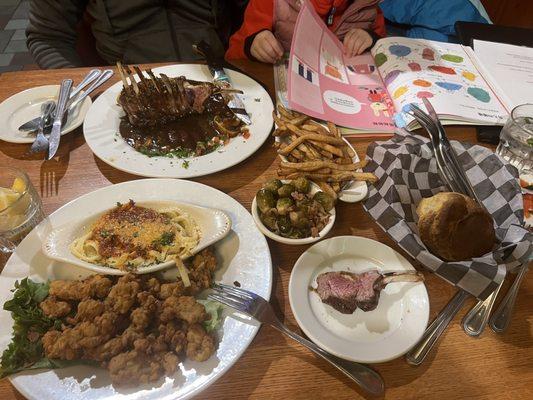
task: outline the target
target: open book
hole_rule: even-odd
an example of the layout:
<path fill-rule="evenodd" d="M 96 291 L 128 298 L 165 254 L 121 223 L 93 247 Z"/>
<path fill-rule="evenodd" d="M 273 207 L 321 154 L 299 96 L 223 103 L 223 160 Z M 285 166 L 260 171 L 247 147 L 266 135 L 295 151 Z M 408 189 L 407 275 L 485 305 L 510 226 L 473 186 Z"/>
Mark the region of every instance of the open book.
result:
<path fill-rule="evenodd" d="M 429 98 L 443 124 L 503 125 L 507 119 L 510 109 L 504 104 L 506 96 L 499 92 L 498 86 L 488 83 L 489 77 L 485 78 L 479 61 L 471 48 L 459 45 L 426 40 L 394 37 L 380 39 L 369 53 L 350 58 L 344 56 L 342 44 L 326 26 L 308 2 L 304 2 L 296 22 L 287 68 L 287 100 L 290 108 L 320 119 L 333 121 L 337 124 L 351 129 L 344 133 L 367 132 L 392 132 L 396 125 L 414 129 L 418 127 L 408 108 L 411 102 L 422 106 L 422 97 Z"/>

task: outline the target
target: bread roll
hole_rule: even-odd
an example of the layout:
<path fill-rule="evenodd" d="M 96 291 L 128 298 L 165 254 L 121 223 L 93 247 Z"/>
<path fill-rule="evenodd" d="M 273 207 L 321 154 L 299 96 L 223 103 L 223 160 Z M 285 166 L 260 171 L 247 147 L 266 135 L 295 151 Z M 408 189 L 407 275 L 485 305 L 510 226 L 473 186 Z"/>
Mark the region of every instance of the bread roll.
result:
<path fill-rule="evenodd" d="M 492 218 L 489 213 L 472 199 L 460 193 L 444 192 L 422 199 L 417 208 L 419 233 L 421 239 L 431 252 L 446 261 L 461 261 L 481 256 L 491 251 L 495 241 L 495 233 Z"/>

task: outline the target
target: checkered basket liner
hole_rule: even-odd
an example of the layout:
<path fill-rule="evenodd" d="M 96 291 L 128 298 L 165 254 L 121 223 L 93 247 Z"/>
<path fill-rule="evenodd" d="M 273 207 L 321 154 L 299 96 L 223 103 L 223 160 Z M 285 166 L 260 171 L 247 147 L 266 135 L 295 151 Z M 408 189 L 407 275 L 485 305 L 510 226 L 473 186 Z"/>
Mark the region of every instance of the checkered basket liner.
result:
<path fill-rule="evenodd" d="M 381 228 L 397 242 L 399 246 L 420 263 L 450 283 L 466 291 L 479 299 L 485 299 L 503 280 L 507 271 L 515 268 L 527 261 L 533 248 L 531 233 L 523 227 L 524 222 L 523 201 L 516 169 L 504 161 L 491 151 L 481 146 L 451 141 L 452 145 L 458 156 L 477 195 L 494 219 L 496 229 L 497 243 L 494 251 L 481 257 L 459 262 L 446 262 L 429 252 L 418 235 L 416 207 L 421 199 L 443 191 L 449 191 L 440 179 L 430 141 L 423 137 L 401 130 L 389 141 L 371 143 L 367 151 L 368 163 L 364 170 L 375 174 L 380 179 L 370 190 L 363 207 L 376 221 Z"/>

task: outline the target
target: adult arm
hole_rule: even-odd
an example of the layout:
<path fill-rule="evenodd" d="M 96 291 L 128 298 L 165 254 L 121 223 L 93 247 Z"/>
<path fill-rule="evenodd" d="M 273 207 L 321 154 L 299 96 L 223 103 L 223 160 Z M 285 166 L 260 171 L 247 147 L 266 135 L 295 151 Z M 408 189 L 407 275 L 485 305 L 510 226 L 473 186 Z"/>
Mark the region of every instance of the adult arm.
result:
<path fill-rule="evenodd" d="M 84 66 L 76 51 L 76 25 L 81 19 L 88 0 L 32 0 L 30 4 L 29 17 L 29 24 L 26 30 L 28 48 L 37 64 L 44 69 L 77 67 Z"/>

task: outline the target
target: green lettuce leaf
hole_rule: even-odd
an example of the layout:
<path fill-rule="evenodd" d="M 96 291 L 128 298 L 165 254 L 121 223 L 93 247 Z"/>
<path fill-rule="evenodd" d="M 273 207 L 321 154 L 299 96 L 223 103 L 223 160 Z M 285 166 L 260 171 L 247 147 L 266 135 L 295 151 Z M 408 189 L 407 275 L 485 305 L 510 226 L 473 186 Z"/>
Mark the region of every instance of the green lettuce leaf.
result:
<path fill-rule="evenodd" d="M 222 320 L 223 305 L 218 302 L 210 300 L 196 300 L 200 303 L 204 305 L 206 312 L 210 315 L 210 319 L 204 322 L 204 327 L 208 333 L 210 333 L 218 329 L 221 324 Z"/>

